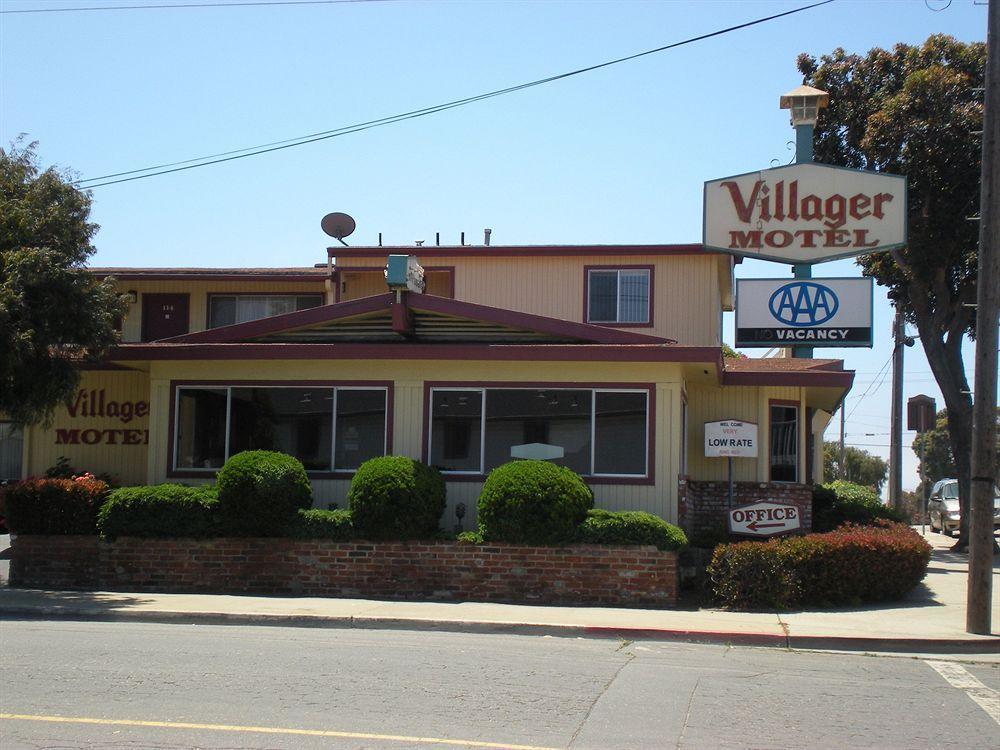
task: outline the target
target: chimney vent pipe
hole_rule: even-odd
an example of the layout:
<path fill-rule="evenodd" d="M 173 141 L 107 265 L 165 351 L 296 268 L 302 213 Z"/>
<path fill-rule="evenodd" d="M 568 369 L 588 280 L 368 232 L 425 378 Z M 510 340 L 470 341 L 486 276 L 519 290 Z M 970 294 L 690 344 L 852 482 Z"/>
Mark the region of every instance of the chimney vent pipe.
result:
<path fill-rule="evenodd" d="M 484 231 L 484 242 L 485 246 L 490 246 L 490 242 L 492 230 L 493 229 L 487 228 Z"/>

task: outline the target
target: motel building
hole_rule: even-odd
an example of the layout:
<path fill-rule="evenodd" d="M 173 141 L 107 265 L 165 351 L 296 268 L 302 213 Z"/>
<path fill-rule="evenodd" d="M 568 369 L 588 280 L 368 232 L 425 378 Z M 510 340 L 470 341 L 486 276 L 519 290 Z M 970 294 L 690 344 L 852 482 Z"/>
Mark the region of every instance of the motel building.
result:
<path fill-rule="evenodd" d="M 705 457 L 705 422 L 740 420 L 758 425 L 757 457 L 732 459 L 736 504 L 770 498 L 801 506 L 807 528 L 812 483 L 822 481 L 822 433 L 851 386 L 854 375 L 837 359 L 723 359 L 721 316 L 734 305 L 735 256 L 692 245 L 341 247 L 328 249 L 328 262 L 301 268 L 92 268 L 97 277 L 111 276 L 131 300 L 120 343 L 101 364 L 83 370 L 79 390 L 46 427 L 0 422 L 0 476 L 10 478 L 41 475 L 62 456 L 78 469 L 110 474 L 123 484 L 208 483 L 229 456 L 248 449 L 280 450 L 301 459 L 313 482 L 316 507 L 344 507 L 352 473 L 366 459 L 387 454 L 413 456 L 439 468 L 447 478 L 448 504 L 441 526 L 453 529 L 461 503 L 464 529 L 474 528 L 476 500 L 488 471 L 512 459 L 512 448 L 537 444 L 563 454 L 555 461 L 581 474 L 593 489 L 597 508 L 648 511 L 691 531 L 722 527 L 727 505 L 727 459 Z M 385 271 L 389 256 L 415 256 L 423 270 L 423 292 L 390 290 Z"/>

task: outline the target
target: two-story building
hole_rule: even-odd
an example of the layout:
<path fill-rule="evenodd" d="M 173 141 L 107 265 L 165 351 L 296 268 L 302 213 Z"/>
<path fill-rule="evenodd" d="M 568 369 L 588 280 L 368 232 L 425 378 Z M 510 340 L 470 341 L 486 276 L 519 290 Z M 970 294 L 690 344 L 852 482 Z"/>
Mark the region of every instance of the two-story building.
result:
<path fill-rule="evenodd" d="M 734 257 L 692 245 L 637 246 L 467 246 L 330 248 L 328 263 L 306 268 L 93 268 L 99 276 L 112 276 L 132 303 L 118 345 L 98 369 L 87 369 L 75 398 L 57 411 L 51 427 L 4 425 L 0 451 L 8 473 L 37 476 L 63 456 L 78 468 L 115 475 L 124 483 L 209 482 L 228 457 L 246 449 L 276 449 L 299 457 L 313 480 L 317 507 L 343 506 L 352 473 L 366 459 L 385 454 L 409 455 L 441 468 L 447 478 L 449 506 L 442 524 L 451 528 L 459 502 L 468 509 L 464 528 L 474 525 L 475 501 L 488 471 L 511 459 L 511 448 L 537 443 L 562 449 L 560 462 L 587 478 L 600 508 L 646 510 L 692 529 L 717 524 L 725 493 L 726 460 L 704 456 L 703 423 L 733 418 L 759 424 L 758 458 L 734 460 L 738 502 L 772 495 L 802 503 L 822 470 L 822 431 L 854 379 L 839 360 L 722 358 L 722 313 L 733 306 Z M 389 292 L 383 270 L 390 254 L 416 255 L 425 270 L 425 293 Z"/>

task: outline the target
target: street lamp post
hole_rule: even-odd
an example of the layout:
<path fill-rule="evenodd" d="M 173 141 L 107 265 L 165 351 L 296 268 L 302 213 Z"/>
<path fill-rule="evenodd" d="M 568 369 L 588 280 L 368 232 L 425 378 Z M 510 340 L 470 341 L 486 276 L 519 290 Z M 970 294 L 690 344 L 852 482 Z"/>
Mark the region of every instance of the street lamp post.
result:
<path fill-rule="evenodd" d="M 818 116 L 819 109 L 826 107 L 829 101 L 828 93 L 804 84 L 779 97 L 780 109 L 789 109 L 791 123 L 796 133 L 796 164 L 809 163 L 813 161 L 813 143 L 814 129 Z M 793 268 L 793 276 L 798 279 L 808 279 L 812 277 L 811 264 L 795 264 Z M 792 347 L 792 356 L 798 358 L 811 358 L 814 351 L 813 347 Z"/>

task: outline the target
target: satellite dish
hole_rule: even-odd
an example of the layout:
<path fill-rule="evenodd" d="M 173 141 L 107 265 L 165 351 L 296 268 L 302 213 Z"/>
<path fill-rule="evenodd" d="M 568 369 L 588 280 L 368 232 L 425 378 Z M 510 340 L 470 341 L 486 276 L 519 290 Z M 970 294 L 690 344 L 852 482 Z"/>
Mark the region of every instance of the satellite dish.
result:
<path fill-rule="evenodd" d="M 343 238 L 353 233 L 356 227 L 355 220 L 350 216 L 344 213 L 335 212 L 325 215 L 321 221 L 321 226 L 324 232 L 330 236 L 335 238 L 343 244 Z"/>

